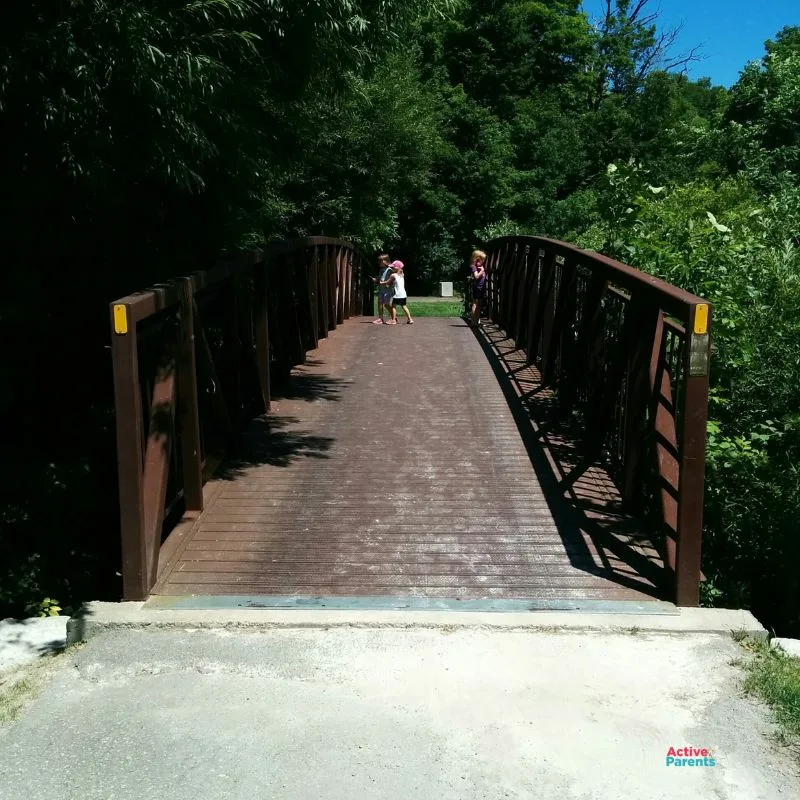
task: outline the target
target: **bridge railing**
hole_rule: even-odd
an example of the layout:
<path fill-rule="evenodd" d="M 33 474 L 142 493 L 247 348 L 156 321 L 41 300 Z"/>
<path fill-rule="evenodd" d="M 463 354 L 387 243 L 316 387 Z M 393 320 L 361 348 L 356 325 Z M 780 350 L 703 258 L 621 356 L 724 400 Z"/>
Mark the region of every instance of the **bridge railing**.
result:
<path fill-rule="evenodd" d="M 305 359 L 305 354 L 350 316 L 372 313 L 373 286 L 364 255 L 348 242 L 322 236 L 270 244 L 264 249 L 120 299 L 111 304 L 111 345 L 114 379 L 122 553 L 123 594 L 126 600 L 144 600 L 157 580 L 162 544 L 177 522 L 197 515 L 203 508 L 203 486 L 225 456 L 236 450 L 239 434 L 252 418 L 269 410 L 272 385 Z"/>
<path fill-rule="evenodd" d="M 705 452 L 709 378 L 711 306 L 705 300 L 609 258 L 561 242 L 533 236 L 512 236 L 492 240 L 487 249 L 488 313 L 539 370 L 543 385 L 555 390 L 559 412 L 577 419 L 584 458 L 604 461 L 626 504 L 654 522 L 667 568 L 673 573 L 675 601 L 681 606 L 697 606 L 699 597 Z"/>

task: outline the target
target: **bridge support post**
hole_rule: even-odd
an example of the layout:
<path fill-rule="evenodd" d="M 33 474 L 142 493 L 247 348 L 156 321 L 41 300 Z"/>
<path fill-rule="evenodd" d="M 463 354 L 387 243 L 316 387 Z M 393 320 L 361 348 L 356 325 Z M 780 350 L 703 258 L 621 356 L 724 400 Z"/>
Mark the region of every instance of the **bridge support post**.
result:
<path fill-rule="evenodd" d="M 684 359 L 684 372 L 685 382 L 679 446 L 680 460 L 679 508 L 675 579 L 676 604 L 680 606 L 699 606 L 699 587 L 701 576 L 701 547 L 702 539 L 706 433 L 708 408 L 710 344 L 710 307 L 706 304 L 696 304 L 691 308 Z"/>
<path fill-rule="evenodd" d="M 149 590 L 145 535 L 143 469 L 143 430 L 141 392 L 139 377 L 136 323 L 130 304 L 113 304 L 111 308 L 111 321 L 112 337 L 111 344 L 114 387 L 122 559 L 123 599 L 133 601 L 146 600 Z"/>

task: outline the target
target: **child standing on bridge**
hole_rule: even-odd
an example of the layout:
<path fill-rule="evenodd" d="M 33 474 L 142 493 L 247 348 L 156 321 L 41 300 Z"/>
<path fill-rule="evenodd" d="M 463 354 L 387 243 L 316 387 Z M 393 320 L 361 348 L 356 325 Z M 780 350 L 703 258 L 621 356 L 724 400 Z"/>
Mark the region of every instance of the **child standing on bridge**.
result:
<path fill-rule="evenodd" d="M 373 321 L 373 324 L 389 324 L 383 319 L 384 308 L 389 315 L 392 296 L 392 292 L 391 288 L 385 288 L 383 282 L 389 279 L 392 273 L 392 269 L 389 263 L 389 256 L 385 253 L 379 254 L 378 263 L 379 270 L 378 277 L 372 280 L 378 285 L 378 318 Z"/>
<path fill-rule="evenodd" d="M 471 257 L 471 263 L 470 267 L 471 273 L 470 277 L 472 282 L 472 295 L 471 326 L 475 328 L 479 327 L 481 310 L 486 296 L 486 286 L 487 276 L 485 267 L 487 258 L 485 252 L 478 250 L 474 250 Z"/>
<path fill-rule="evenodd" d="M 394 291 L 394 295 L 391 302 L 391 320 L 386 324 L 397 324 L 397 306 L 401 307 L 407 319 L 407 324 L 413 324 L 413 320 L 409 309 L 407 305 L 407 294 L 405 289 L 404 276 L 404 266 L 403 262 L 395 260 L 390 266 L 393 272 L 386 281 L 382 281 L 380 285 L 386 285 L 392 287 Z"/>

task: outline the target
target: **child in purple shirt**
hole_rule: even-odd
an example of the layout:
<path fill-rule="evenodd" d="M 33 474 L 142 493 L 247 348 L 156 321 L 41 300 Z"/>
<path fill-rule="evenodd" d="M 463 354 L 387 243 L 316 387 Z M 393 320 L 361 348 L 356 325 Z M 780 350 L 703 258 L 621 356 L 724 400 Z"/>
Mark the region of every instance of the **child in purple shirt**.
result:
<path fill-rule="evenodd" d="M 486 284 L 487 278 L 485 266 L 487 257 L 483 251 L 476 250 L 472 253 L 470 266 L 472 285 L 472 304 L 471 323 L 472 327 L 477 327 L 480 323 L 480 315 L 482 306 L 486 296 Z"/>

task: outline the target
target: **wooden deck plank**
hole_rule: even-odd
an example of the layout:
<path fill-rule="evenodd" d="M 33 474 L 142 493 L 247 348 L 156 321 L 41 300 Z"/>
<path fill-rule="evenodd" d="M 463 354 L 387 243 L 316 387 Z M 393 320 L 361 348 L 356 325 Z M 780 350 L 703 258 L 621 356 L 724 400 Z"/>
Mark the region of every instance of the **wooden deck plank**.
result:
<path fill-rule="evenodd" d="M 562 576 L 547 574 L 529 575 L 522 579 L 516 576 L 453 575 L 449 574 L 378 575 L 365 572 L 313 573 L 248 575 L 237 572 L 229 573 L 178 571 L 173 574 L 173 580 L 177 583 L 200 585 L 206 584 L 221 584 L 224 576 L 229 575 L 228 584 L 248 587 L 250 594 L 256 588 L 272 593 L 280 589 L 302 587 L 303 592 L 313 594 L 340 593 L 349 591 L 355 583 L 359 589 L 359 594 L 379 594 L 381 588 L 391 588 L 401 591 L 427 587 L 442 588 L 479 589 L 482 593 L 490 588 L 537 589 L 554 589 L 605 588 L 605 579 L 584 573 L 579 577 Z M 615 587 L 617 591 L 625 591 L 620 587 Z M 459 582 L 454 585 L 454 578 Z"/>
<path fill-rule="evenodd" d="M 420 587 L 400 591 L 393 587 L 379 587 L 371 594 L 362 592 L 355 597 L 396 599 L 400 607 L 404 607 L 408 599 L 469 601 L 473 600 L 492 601 L 515 600 L 533 602 L 551 602 L 556 604 L 590 602 L 634 602 L 646 604 L 650 600 L 656 608 L 660 605 L 652 598 L 640 592 L 624 590 L 620 592 L 609 592 L 608 588 L 550 589 L 525 587 L 519 590 L 510 589 L 506 587 L 498 589 L 488 588 L 480 592 L 470 592 L 466 590 L 454 591 L 450 588 Z M 262 587 L 239 586 L 226 584 L 183 584 L 172 595 L 186 597 L 233 596 L 274 598 L 281 601 L 286 597 L 306 598 L 310 601 L 320 598 L 339 597 L 348 599 L 354 597 L 345 590 L 317 592 L 311 587 L 295 587 L 285 595 L 273 591 L 265 592 Z"/>
<path fill-rule="evenodd" d="M 578 553 L 584 551 L 582 545 L 571 550 L 555 537 L 549 540 L 522 538 L 479 536 L 431 536 L 427 534 L 415 538 L 405 537 L 392 537 L 391 544 L 393 550 L 426 553 L 454 553 L 463 552 L 476 553 L 490 557 L 499 557 L 499 554 L 488 554 L 486 544 L 521 545 L 536 544 L 535 551 L 536 555 L 552 553 L 562 557 L 565 551 Z M 222 550 L 226 552 L 270 552 L 283 553 L 287 549 L 283 543 L 278 544 L 272 539 L 253 540 L 249 538 L 233 540 L 229 538 L 199 539 L 195 538 L 187 547 L 187 551 Z M 336 547 L 346 551 L 353 547 L 363 552 L 364 546 L 377 547 L 386 539 L 375 540 L 375 536 L 358 535 L 344 536 L 336 535 Z M 301 543 L 303 548 L 314 554 L 319 546 L 324 546 L 329 543 L 329 539 L 324 537 L 316 537 L 312 539 L 303 539 Z"/>
<path fill-rule="evenodd" d="M 656 600 L 659 562 L 647 539 L 625 537 L 619 531 L 637 532 L 631 521 L 615 512 L 616 493 L 601 468 L 592 467 L 579 479 L 580 501 L 600 509 L 603 524 L 617 526 L 606 543 L 583 526 L 566 498 L 551 490 L 546 496 L 495 373 L 474 334 L 458 319 L 421 318 L 414 326 L 374 326 L 357 317 L 336 330 L 296 371 L 286 396 L 275 400 L 271 416 L 257 420 L 246 435 L 242 458 L 223 467 L 215 494 L 153 592 L 162 595 L 389 596 L 474 599 L 589 600 Z M 535 373 L 527 369 L 526 380 L 535 383 Z"/>
<path fill-rule="evenodd" d="M 515 569 L 528 570 L 543 567 L 551 567 L 556 570 L 573 570 L 573 564 L 564 565 L 561 553 L 537 554 L 535 560 L 514 554 L 488 555 L 483 552 L 459 550 L 451 553 L 433 552 L 418 552 L 408 550 L 401 551 L 412 557 L 402 568 L 405 575 L 420 570 L 434 571 L 438 567 L 446 567 L 452 564 L 461 567 L 460 555 L 470 555 L 470 569 L 480 566 L 488 570 L 485 574 L 502 574 L 491 571 L 507 567 Z M 270 552 L 256 551 L 201 550 L 192 552 L 192 560 L 184 562 L 184 569 L 209 570 L 208 564 L 237 564 L 246 572 L 261 569 L 262 565 L 270 569 L 276 564 L 283 568 L 283 553 L 279 551 Z M 292 553 L 292 560 L 298 569 L 316 568 L 324 565 L 333 566 L 345 563 L 353 570 L 364 569 L 397 570 L 396 565 L 386 563 L 386 552 L 381 551 L 367 552 L 353 548 L 343 559 L 340 554 L 311 552 L 306 554 Z M 587 556 L 583 561 L 588 568 L 595 562 Z M 393 547 L 392 555 L 399 554 Z"/>

